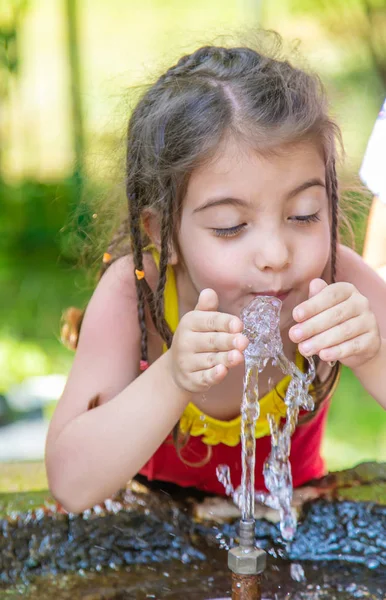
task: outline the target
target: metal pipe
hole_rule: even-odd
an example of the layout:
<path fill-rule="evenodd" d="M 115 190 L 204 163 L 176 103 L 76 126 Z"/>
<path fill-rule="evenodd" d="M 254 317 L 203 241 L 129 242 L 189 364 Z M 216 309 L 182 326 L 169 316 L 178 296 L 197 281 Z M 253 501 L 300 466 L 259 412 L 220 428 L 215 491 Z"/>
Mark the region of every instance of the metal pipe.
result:
<path fill-rule="evenodd" d="M 261 575 L 266 566 L 266 553 L 261 549 L 255 547 L 255 519 L 241 520 L 239 528 L 239 545 L 229 550 L 228 555 L 228 566 L 232 572 L 232 600 L 261 600 Z"/>
<path fill-rule="evenodd" d="M 235 573 L 232 573 L 232 600 L 261 600 L 261 575 L 239 575 Z"/>
<path fill-rule="evenodd" d="M 241 519 L 239 525 L 239 545 L 244 548 L 254 548 L 255 542 L 255 520 L 253 519 L 245 520 Z"/>

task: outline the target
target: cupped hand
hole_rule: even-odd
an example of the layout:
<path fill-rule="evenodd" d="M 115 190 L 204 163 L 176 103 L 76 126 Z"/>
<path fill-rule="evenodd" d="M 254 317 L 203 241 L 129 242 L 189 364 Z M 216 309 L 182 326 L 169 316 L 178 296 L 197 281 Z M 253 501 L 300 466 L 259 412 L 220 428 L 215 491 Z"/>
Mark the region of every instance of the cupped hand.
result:
<path fill-rule="evenodd" d="M 190 392 L 202 392 L 223 380 L 231 368 L 243 362 L 243 353 L 249 342 L 247 337 L 242 334 L 243 324 L 241 320 L 234 315 L 218 312 L 218 297 L 215 291 L 211 289 L 206 289 L 201 292 L 195 309 L 187 313 L 182 317 L 175 333 L 170 351 L 172 375 L 176 384 L 183 389 Z"/>
<path fill-rule="evenodd" d="M 315 279 L 310 282 L 309 293 L 309 299 L 297 306 L 293 311 L 293 317 L 297 324 L 290 329 L 289 336 L 292 341 L 299 344 L 299 351 L 305 356 L 318 355 L 321 360 L 328 362 L 338 361 L 351 368 L 359 367 L 370 360 L 379 352 L 381 345 L 381 338 L 376 318 L 370 307 L 368 299 L 359 292 L 354 285 L 344 282 L 335 283 L 329 285 L 321 279 Z"/>

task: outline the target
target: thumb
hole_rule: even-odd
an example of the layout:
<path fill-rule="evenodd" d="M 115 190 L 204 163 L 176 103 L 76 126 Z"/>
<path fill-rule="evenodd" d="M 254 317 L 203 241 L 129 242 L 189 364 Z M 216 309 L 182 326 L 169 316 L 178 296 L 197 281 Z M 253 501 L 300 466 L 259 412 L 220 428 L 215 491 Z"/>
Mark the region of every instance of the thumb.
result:
<path fill-rule="evenodd" d="M 328 286 L 328 284 L 322 279 L 318 278 L 312 280 L 309 285 L 309 298 L 310 298 L 316 295 L 322 291 L 322 290 Z"/>
<path fill-rule="evenodd" d="M 209 288 L 202 290 L 199 296 L 198 302 L 195 308 L 196 310 L 207 311 L 217 311 L 219 304 L 218 297 L 215 291 Z"/>

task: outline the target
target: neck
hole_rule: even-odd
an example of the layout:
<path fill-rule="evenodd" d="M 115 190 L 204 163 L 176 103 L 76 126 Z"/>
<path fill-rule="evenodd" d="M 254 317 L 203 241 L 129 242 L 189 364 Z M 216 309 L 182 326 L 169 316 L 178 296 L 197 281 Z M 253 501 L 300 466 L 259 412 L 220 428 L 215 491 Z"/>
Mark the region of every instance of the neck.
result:
<path fill-rule="evenodd" d="M 179 318 L 188 312 L 193 310 L 197 304 L 200 291 L 196 289 L 187 272 L 182 266 L 176 265 L 174 268 L 178 296 Z"/>

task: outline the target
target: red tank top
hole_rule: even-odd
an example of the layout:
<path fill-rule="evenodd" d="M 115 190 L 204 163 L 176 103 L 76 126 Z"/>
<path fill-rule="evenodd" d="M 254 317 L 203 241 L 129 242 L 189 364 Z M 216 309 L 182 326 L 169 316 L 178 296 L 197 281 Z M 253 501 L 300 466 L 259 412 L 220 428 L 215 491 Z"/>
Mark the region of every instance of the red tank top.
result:
<path fill-rule="evenodd" d="M 232 483 L 235 488 L 241 484 L 241 443 L 233 447 L 221 443 L 211 447 L 212 452 L 209 460 L 201 466 L 191 466 L 184 463 L 178 456 L 170 435 L 139 472 L 149 480 L 156 480 L 172 482 L 184 487 L 194 487 L 201 490 L 225 496 L 224 486 L 218 481 L 216 474 L 216 467 L 220 464 L 226 464 L 230 466 Z M 292 469 L 293 485 L 297 487 L 312 479 L 322 477 L 325 473 L 325 466 L 321 453 L 321 445 L 327 417 L 329 402 L 324 402 L 317 414 L 308 422 L 297 427 L 292 437 L 290 459 Z M 257 490 L 265 490 L 263 474 L 263 465 L 271 450 L 271 441 L 269 435 L 256 439 L 256 446 L 255 486 Z M 202 438 L 192 436 L 181 452 L 182 458 L 191 463 L 200 463 L 208 456 L 208 445 L 203 443 Z"/>

